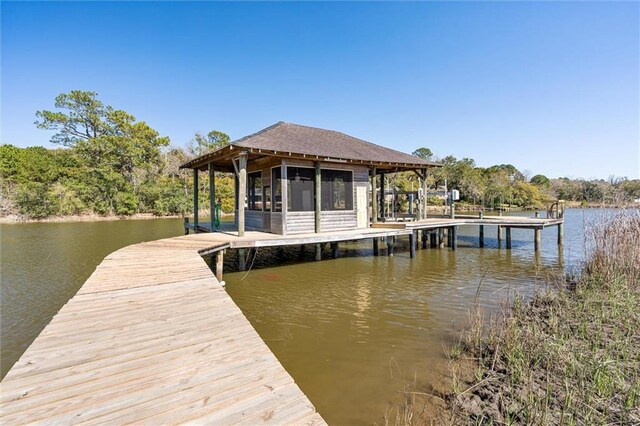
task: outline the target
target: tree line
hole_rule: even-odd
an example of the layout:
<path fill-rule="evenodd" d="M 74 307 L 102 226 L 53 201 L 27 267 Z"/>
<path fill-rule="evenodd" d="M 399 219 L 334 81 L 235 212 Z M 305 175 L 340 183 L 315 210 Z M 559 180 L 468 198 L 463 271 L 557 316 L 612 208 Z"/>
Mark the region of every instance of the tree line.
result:
<path fill-rule="evenodd" d="M 231 140 L 227 134 L 214 130 L 206 134 L 197 133 L 186 147 L 171 146 L 168 137 L 163 137 L 145 122 L 124 111 L 105 105 L 94 92 L 76 90 L 56 96 L 55 111 L 37 111 L 35 124 L 38 128 L 56 131 L 50 141 L 62 147 L 55 149 L 36 147 L 21 148 L 6 144 L 0 146 L 0 215 L 37 219 L 58 216 L 91 214 L 127 216 L 139 213 L 150 213 L 160 216 L 189 214 L 192 210 L 193 184 L 190 171 L 180 170 L 179 165 L 202 153 L 228 144 Z M 486 168 L 478 167 L 472 159 L 448 156 L 439 160 L 444 166 L 431 171 L 428 184 L 433 188 L 444 185 L 460 190 L 463 202 L 493 207 L 498 203 L 524 207 L 542 207 L 546 200 L 559 198 L 585 203 L 620 204 L 640 198 L 640 181 L 617 178 L 607 180 L 549 179 L 542 175 L 528 176 L 511 165 L 498 165 Z M 234 207 L 234 181 L 232 175 L 221 173 L 216 176 L 216 190 L 224 212 L 232 212 Z M 415 181 L 415 174 L 399 173 L 391 177 L 391 186 L 407 192 Z M 202 206 L 208 205 L 208 177 L 202 175 L 200 195 Z M 428 148 L 419 148 L 413 154 L 425 159 L 438 160 Z"/>

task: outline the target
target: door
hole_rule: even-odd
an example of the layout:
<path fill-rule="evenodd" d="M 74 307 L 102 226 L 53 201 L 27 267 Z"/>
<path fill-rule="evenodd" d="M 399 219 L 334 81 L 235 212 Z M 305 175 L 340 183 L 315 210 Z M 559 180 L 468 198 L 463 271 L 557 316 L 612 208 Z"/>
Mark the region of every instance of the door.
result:
<path fill-rule="evenodd" d="M 368 228 L 368 213 L 367 190 L 367 186 L 358 186 L 356 189 L 357 220 L 357 228 Z"/>

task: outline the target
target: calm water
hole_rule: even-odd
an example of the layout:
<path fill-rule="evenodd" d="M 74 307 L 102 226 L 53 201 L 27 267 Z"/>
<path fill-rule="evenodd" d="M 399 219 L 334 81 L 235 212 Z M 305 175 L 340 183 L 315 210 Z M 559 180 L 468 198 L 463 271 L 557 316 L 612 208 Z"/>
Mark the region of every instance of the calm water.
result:
<path fill-rule="evenodd" d="M 371 242 L 340 244 L 340 258 L 315 263 L 313 247 L 301 251 L 299 247 L 258 251 L 251 272 L 226 273 L 227 290 L 278 358 L 330 424 L 362 424 L 381 423 L 386 409 L 397 406 L 405 386 L 421 390 L 441 386 L 446 380 L 446 361 L 442 346 L 451 342 L 457 329 L 463 326 L 481 280 L 480 304 L 489 309 L 495 308 L 514 290 L 530 294 L 539 286 L 535 277 L 574 263 L 583 255 L 583 216 L 598 215 L 596 211 L 569 210 L 566 217 L 564 254 L 558 252 L 555 227 L 543 231 L 541 253 L 534 255 L 532 230 L 513 230 L 513 250 L 497 249 L 495 227 L 485 227 L 485 249 L 477 248 L 477 227 L 461 228 L 457 252 L 444 249 L 419 250 L 415 259 L 410 259 L 404 239 L 393 257 L 372 257 Z M 1 319 L 2 377 L 51 318 L 78 289 L 107 254 L 129 244 L 183 234 L 181 219 L 1 225 Z"/>

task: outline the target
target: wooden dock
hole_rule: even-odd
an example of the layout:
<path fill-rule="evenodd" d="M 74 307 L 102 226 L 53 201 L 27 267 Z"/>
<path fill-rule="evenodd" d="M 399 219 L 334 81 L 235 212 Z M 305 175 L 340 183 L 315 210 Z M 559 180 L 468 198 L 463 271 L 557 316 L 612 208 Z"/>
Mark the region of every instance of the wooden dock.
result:
<path fill-rule="evenodd" d="M 2 381 L 1 411 L 3 424 L 48 423 L 62 424 L 83 423 L 119 424 L 130 423 L 159 424 L 194 423 L 205 424 L 324 424 L 323 419 L 259 336 L 213 275 L 200 254 L 201 250 L 213 251 L 228 246 L 229 235 L 201 234 L 133 245 L 114 252 L 105 259 L 77 293 L 55 316 Z"/>
<path fill-rule="evenodd" d="M 123 248 L 107 256 L 76 294 L 54 317 L 1 382 L 0 410 L 4 424 L 46 423 L 114 423 L 175 424 L 179 423 L 248 424 L 324 424 L 324 420 L 262 340 L 210 270 L 202 256 L 218 256 L 217 275 L 222 280 L 222 256 L 226 249 L 243 250 L 260 247 L 313 244 L 320 256 L 323 244 L 330 243 L 336 254 L 338 242 L 371 239 L 377 256 L 379 240 L 387 238 L 388 254 L 392 253 L 395 237 L 408 235 L 413 258 L 419 230 L 425 235 L 467 224 L 537 229 L 562 223 L 561 219 L 510 218 L 462 219 L 437 218 L 411 222 L 379 224 L 367 229 L 316 234 L 280 235 L 251 231 L 239 238 L 236 232 L 199 233 L 137 244 Z"/>

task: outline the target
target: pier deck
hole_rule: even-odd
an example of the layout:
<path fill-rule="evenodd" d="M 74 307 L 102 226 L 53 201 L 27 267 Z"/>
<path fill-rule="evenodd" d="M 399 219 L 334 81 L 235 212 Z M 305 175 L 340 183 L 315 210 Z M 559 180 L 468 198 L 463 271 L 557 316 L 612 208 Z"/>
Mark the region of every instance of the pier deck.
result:
<path fill-rule="evenodd" d="M 3 424 L 21 424 L 39 422 L 62 424 L 81 423 L 121 424 L 125 423 L 172 424 L 189 422 L 203 424 L 324 424 L 323 419 L 259 336 L 210 271 L 198 251 L 225 248 L 230 237 L 223 234 L 201 234 L 162 240 L 125 247 L 107 256 L 78 292 L 55 316 L 2 381 L 1 411 Z"/>

